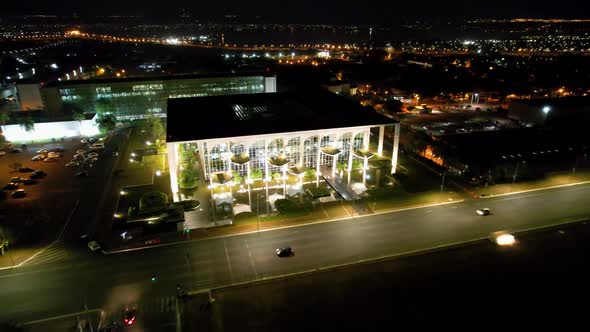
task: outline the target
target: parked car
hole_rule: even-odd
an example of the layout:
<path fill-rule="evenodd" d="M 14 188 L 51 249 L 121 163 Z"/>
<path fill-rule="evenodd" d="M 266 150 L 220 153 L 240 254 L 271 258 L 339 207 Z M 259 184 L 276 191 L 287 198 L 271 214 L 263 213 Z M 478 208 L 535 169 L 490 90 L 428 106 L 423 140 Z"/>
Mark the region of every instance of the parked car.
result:
<path fill-rule="evenodd" d="M 22 167 L 17 170 L 20 172 L 25 173 L 30 172 L 34 172 L 35 170 L 29 167 Z"/>
<path fill-rule="evenodd" d="M 292 248 L 290 247 L 283 247 L 285 248 L 280 248 L 276 249 L 276 253 L 278 257 L 288 257 L 294 255 L 294 252 Z"/>
<path fill-rule="evenodd" d="M 22 198 L 26 196 L 26 193 L 24 189 L 18 189 L 10 194 L 14 198 Z"/>
<path fill-rule="evenodd" d="M 41 150 L 37 150 L 36 153 L 37 154 L 47 154 L 49 151 L 45 149 L 39 149 Z"/>
<path fill-rule="evenodd" d="M 78 150 L 77 149 L 76 154 L 81 154 L 82 155 L 86 153 L 86 150 Z"/>
<path fill-rule="evenodd" d="M 47 156 L 49 157 L 47 158 L 59 158 L 63 156 L 63 154 L 58 152 L 49 152 Z"/>
<path fill-rule="evenodd" d="M 32 159 L 31 157 L 31 161 L 41 161 L 45 159 L 47 157 L 44 155 L 38 155 L 34 156 Z"/>
<path fill-rule="evenodd" d="M 93 164 L 89 162 L 85 162 L 81 165 L 85 168 L 89 168 L 93 167 Z"/>
<path fill-rule="evenodd" d="M 7 184 L 3 187 L 3 190 L 12 190 L 17 189 L 19 185 L 18 184 L 18 183 L 11 182 Z"/>
<path fill-rule="evenodd" d="M 55 148 L 48 150 L 51 152 L 58 152 L 62 153 L 65 152 L 65 149 L 61 148 Z"/>
<path fill-rule="evenodd" d="M 28 178 L 29 179 L 25 179 L 23 182 L 24 185 L 32 185 L 38 183 L 38 181 L 34 179 Z"/>
<path fill-rule="evenodd" d="M 43 177 L 47 175 L 47 173 L 42 170 L 37 170 L 35 171 L 31 174 L 30 178 L 38 178 Z"/>
<path fill-rule="evenodd" d="M 9 151 L 12 153 L 18 153 L 22 152 L 22 150 L 18 148 L 14 148 Z"/>
<path fill-rule="evenodd" d="M 88 172 L 86 171 L 82 171 L 77 173 L 74 175 L 77 177 L 84 177 L 88 176 Z"/>
<path fill-rule="evenodd" d="M 25 180 L 21 177 L 12 177 L 10 181 L 10 182 L 14 183 L 18 183 L 23 181 Z"/>
<path fill-rule="evenodd" d="M 0 156 L 3 156 L 7 153 L 5 151 L 0 151 Z"/>
<path fill-rule="evenodd" d="M 92 251 L 96 251 L 101 249 L 101 246 L 95 241 L 92 241 L 88 242 L 88 248 Z"/>
<path fill-rule="evenodd" d="M 79 166 L 79 163 L 75 161 L 72 161 L 68 163 L 64 166 L 69 167 L 75 167 Z"/>
<path fill-rule="evenodd" d="M 81 142 L 83 144 L 87 144 L 88 142 L 88 140 L 86 139 L 81 139 L 80 143 Z"/>
<path fill-rule="evenodd" d="M 89 148 L 94 149 L 103 149 L 105 147 L 104 144 L 105 143 L 95 143 Z"/>
<path fill-rule="evenodd" d="M 85 156 L 88 157 L 93 158 L 98 157 L 98 153 L 94 152 L 90 152 L 92 153 L 89 153 Z"/>
<path fill-rule="evenodd" d="M 73 160 L 83 160 L 85 159 L 84 155 L 80 154 L 76 154 L 73 156 Z"/>
<path fill-rule="evenodd" d="M 57 160 L 56 158 L 52 157 L 48 157 L 42 161 L 47 162 L 56 162 Z"/>

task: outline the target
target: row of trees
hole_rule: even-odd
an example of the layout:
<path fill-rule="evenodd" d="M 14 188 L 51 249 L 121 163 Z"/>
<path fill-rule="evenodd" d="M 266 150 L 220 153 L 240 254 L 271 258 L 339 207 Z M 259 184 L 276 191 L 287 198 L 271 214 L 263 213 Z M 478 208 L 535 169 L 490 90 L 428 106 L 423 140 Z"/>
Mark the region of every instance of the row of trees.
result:
<path fill-rule="evenodd" d="M 28 116 L 24 116 L 26 117 L 18 117 L 17 122 L 21 128 L 25 130 L 27 132 L 31 132 L 34 130 L 35 122 L 32 117 Z M 10 114 L 8 113 L 0 113 L 0 125 L 4 125 L 8 123 L 10 120 Z"/>

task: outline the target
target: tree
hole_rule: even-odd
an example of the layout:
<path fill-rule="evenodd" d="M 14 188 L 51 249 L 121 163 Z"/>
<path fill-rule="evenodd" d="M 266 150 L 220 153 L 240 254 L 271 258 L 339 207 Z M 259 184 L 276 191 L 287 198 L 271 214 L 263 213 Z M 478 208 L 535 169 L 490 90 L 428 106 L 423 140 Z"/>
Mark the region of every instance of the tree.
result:
<path fill-rule="evenodd" d="M 256 169 L 252 171 L 251 176 L 252 179 L 261 179 L 263 175 L 263 173 L 261 169 L 260 168 L 256 168 Z"/>
<path fill-rule="evenodd" d="M 10 118 L 10 114 L 8 113 L 0 113 L 0 125 L 4 125 L 9 122 Z"/>
<path fill-rule="evenodd" d="M 112 114 L 99 114 L 97 118 L 96 123 L 98 124 L 99 130 L 103 133 L 107 133 L 114 129 L 116 124 L 116 117 Z"/>
<path fill-rule="evenodd" d="M 79 111 L 75 111 L 72 115 L 72 119 L 79 122 L 80 132 L 81 134 L 82 130 L 82 121 L 86 119 L 85 115 L 83 112 Z"/>
<path fill-rule="evenodd" d="M 154 141 L 164 138 L 166 131 L 162 119 L 154 116 L 148 116 L 144 121 L 142 127 L 146 134 L 146 139 Z"/>
<path fill-rule="evenodd" d="M 234 171 L 233 176 L 233 181 L 235 184 L 239 184 L 242 183 L 243 179 L 243 178 L 240 174 L 239 172 Z"/>
<path fill-rule="evenodd" d="M 35 122 L 34 121 L 30 116 L 25 116 L 27 117 L 22 117 L 18 120 L 19 126 L 27 132 L 31 132 L 34 131 L 35 126 Z"/>

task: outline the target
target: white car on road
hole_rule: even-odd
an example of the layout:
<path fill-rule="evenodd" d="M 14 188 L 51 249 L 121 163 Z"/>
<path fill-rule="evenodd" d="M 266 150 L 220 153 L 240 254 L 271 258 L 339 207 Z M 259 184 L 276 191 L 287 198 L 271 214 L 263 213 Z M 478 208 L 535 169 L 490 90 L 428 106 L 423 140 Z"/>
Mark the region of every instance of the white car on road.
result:
<path fill-rule="evenodd" d="M 88 244 L 88 248 L 92 251 L 96 251 L 101 249 L 101 246 L 95 241 L 90 241 Z"/>

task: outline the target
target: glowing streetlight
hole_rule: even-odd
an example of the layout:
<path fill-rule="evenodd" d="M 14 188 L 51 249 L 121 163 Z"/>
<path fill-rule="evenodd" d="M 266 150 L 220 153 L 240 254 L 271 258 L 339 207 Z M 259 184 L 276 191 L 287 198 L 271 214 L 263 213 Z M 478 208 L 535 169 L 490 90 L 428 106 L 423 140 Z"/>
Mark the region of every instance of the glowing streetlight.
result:
<path fill-rule="evenodd" d="M 155 173 L 156 176 L 161 176 L 161 174 L 162 174 L 160 170 L 157 170 Z"/>
<path fill-rule="evenodd" d="M 551 110 L 550 106 L 544 106 L 542 109 L 542 110 L 545 114 L 549 114 L 547 113 Z"/>
<path fill-rule="evenodd" d="M 126 191 L 122 190 L 120 192 L 121 195 L 125 195 L 128 193 Z"/>

